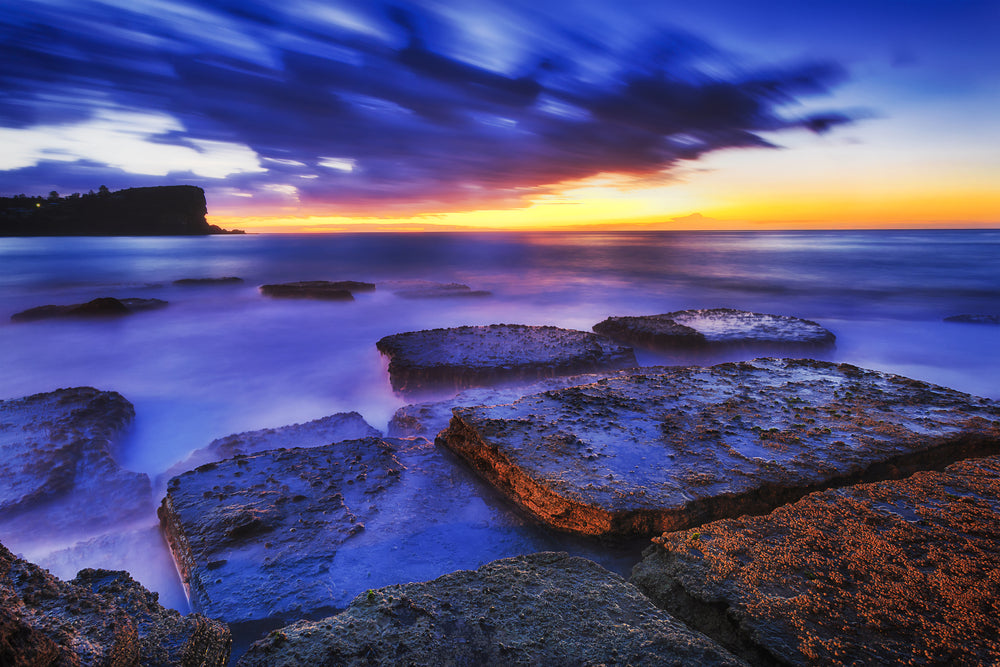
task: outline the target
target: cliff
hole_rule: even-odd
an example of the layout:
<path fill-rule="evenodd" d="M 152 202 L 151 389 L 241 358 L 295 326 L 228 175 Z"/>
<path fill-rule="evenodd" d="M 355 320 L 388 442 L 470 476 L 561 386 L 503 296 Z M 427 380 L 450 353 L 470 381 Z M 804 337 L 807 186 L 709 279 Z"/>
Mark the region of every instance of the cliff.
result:
<path fill-rule="evenodd" d="M 48 198 L 20 196 L 0 199 L 0 236 L 135 236 L 158 235 L 199 235 L 233 233 L 206 222 L 207 209 L 204 191 L 200 187 L 183 185 L 139 188 L 133 188 L 112 192 L 103 187 L 99 193 L 61 197 L 53 192 Z"/>

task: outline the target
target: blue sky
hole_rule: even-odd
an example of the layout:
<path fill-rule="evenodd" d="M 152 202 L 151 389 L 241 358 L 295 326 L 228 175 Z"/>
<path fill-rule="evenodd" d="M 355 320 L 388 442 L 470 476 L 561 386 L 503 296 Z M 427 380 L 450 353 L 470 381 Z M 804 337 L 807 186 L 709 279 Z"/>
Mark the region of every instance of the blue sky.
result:
<path fill-rule="evenodd" d="M 1000 0 L 739 1 L 457 1 L 409 2 L 90 0 L 38 2 L 4 2 L 0 23 L 4 69 L 0 73 L 0 195 L 194 182 L 207 190 L 211 208 L 225 213 L 386 217 L 521 208 L 599 183 L 664 199 L 663 187 L 676 186 L 678 215 L 712 206 L 712 192 L 771 183 L 780 197 L 782 182 L 814 178 L 797 186 L 800 193 L 828 182 L 850 182 L 852 173 L 885 174 L 886 198 L 905 192 L 889 172 L 913 162 L 942 160 L 945 165 L 906 176 L 928 187 L 951 188 L 949 174 L 969 172 L 966 182 L 986 181 L 999 163 L 982 149 L 998 138 Z M 974 215 L 988 215 L 996 200 L 987 198 Z"/>

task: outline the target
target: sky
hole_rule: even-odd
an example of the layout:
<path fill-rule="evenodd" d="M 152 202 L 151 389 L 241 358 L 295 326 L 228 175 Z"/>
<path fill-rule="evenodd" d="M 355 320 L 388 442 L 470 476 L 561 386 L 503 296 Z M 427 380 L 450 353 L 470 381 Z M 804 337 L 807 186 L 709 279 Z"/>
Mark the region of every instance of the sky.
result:
<path fill-rule="evenodd" d="M 178 184 L 204 187 L 212 223 L 259 232 L 556 228 L 719 229 L 1000 226 L 1000 0 L 455 0 L 338 2 L 334 0 L 0 0 L 0 197 Z"/>

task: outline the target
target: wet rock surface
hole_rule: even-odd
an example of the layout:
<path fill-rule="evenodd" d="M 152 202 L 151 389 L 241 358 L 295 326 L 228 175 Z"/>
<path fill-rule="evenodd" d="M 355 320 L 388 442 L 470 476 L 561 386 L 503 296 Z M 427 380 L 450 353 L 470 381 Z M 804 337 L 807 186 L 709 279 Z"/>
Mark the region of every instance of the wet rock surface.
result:
<path fill-rule="evenodd" d="M 153 508 L 150 483 L 147 475 L 123 470 L 114 460 L 113 454 L 122 431 L 131 423 L 134 413 L 132 405 L 119 394 L 86 387 L 59 390 L 0 402 L 0 538 L 11 547 L 20 551 L 31 546 L 43 525 L 46 535 L 58 534 L 62 539 L 92 535 L 148 518 Z"/>
<path fill-rule="evenodd" d="M 119 299 L 111 297 L 101 297 L 82 304 L 60 305 L 44 305 L 16 313 L 11 316 L 12 321 L 32 321 L 55 318 L 94 318 L 124 316 L 140 311 L 153 310 L 167 306 L 168 302 L 158 299 L 129 298 Z"/>
<path fill-rule="evenodd" d="M 261 293 L 268 296 L 283 298 L 298 298 L 328 300 L 354 300 L 353 293 L 375 291 L 375 284 L 355 281 L 300 281 L 296 282 L 277 284 L 265 284 L 260 287 Z"/>
<path fill-rule="evenodd" d="M 241 667 L 308 665 L 509 665 L 520 664 L 547 665 L 733 665 L 744 664 L 704 636 L 690 630 L 654 606 L 627 582 L 588 560 L 557 553 L 540 553 L 492 562 L 474 571 L 458 571 L 429 582 L 391 586 L 360 595 L 344 613 L 315 622 L 301 622 L 278 630 L 256 643 L 238 663 Z"/>
<path fill-rule="evenodd" d="M 765 516 L 724 520 L 657 538 L 635 570 L 631 579 L 661 607 L 725 642 L 737 652 L 762 664 L 821 665 L 892 664 L 953 664 L 980 665 L 1000 663 L 998 599 L 1000 595 L 1000 457 L 961 461 L 941 471 L 919 472 L 906 479 L 867 484 L 815 493 Z"/>
<path fill-rule="evenodd" d="M 916 470 L 941 467 L 964 457 L 1000 452 L 1000 405 L 960 392 L 885 373 L 812 360 L 760 359 L 754 361 L 677 369 L 659 375 L 618 377 L 527 397 L 507 405 L 460 408 L 438 440 L 464 458 L 481 475 L 531 514 L 557 529 L 592 535 L 654 534 L 748 513 L 763 513 L 812 491 L 830 486 L 904 476 Z"/>
<path fill-rule="evenodd" d="M 945 317 L 944 321 L 949 322 L 975 324 L 1000 325 L 1000 315 L 980 314 L 963 314 Z"/>
<path fill-rule="evenodd" d="M 778 349 L 785 347 L 808 348 L 831 347 L 835 342 L 835 336 L 815 322 L 794 317 L 750 312 L 724 308 L 676 311 L 659 315 L 611 317 L 593 326 L 594 331 L 620 341 L 645 347 L 660 349 L 751 346 Z"/>
<path fill-rule="evenodd" d="M 208 446 L 194 451 L 187 458 L 171 467 L 163 476 L 165 480 L 205 464 L 230 458 L 242 454 L 251 454 L 273 449 L 299 447 L 313 447 L 351 439 L 382 436 L 381 432 L 368 424 L 358 412 L 338 413 L 305 423 L 234 434 L 212 441 Z"/>
<path fill-rule="evenodd" d="M 16 557 L 0 544 L 0 665 L 83 665 L 206 666 L 225 665 L 229 659 L 230 635 L 226 625 L 195 615 L 183 616 L 158 604 L 157 597 L 132 580 L 126 572 L 101 570 L 83 570 L 73 582 L 61 581 L 35 565 Z"/>
<path fill-rule="evenodd" d="M 410 332 L 387 336 L 377 342 L 377 349 L 389 359 L 389 373 L 393 389 L 404 394 L 439 388 L 457 389 L 516 381 L 530 381 L 541 378 L 637 366 L 633 351 L 594 334 L 548 326 L 534 326 L 507 324 L 483 325 Z"/>
<path fill-rule="evenodd" d="M 405 581 L 426 580 L 460 568 L 475 567 L 494 558 L 551 548 L 535 526 L 515 515 L 473 475 L 427 441 L 366 438 L 306 449 L 276 450 L 207 465 L 172 479 L 160 510 L 161 523 L 196 610 L 234 623 L 277 618 L 286 621 L 342 609 L 364 589 Z"/>
<path fill-rule="evenodd" d="M 448 399 L 406 405 L 396 411 L 388 424 L 388 435 L 395 437 L 417 436 L 433 438 L 449 425 L 453 408 L 510 403 L 529 395 L 597 381 L 609 377 L 642 374 L 659 374 L 671 369 L 666 366 L 653 366 L 548 378 L 527 384 L 518 384 L 492 388 L 475 388 L 465 390 Z"/>
<path fill-rule="evenodd" d="M 457 511 L 447 521 L 489 521 L 489 509 L 480 501 L 468 498 L 469 484 L 456 465 L 452 476 L 427 441 L 389 441 L 371 437 L 307 449 L 276 450 L 207 465 L 172 479 L 160 511 L 161 521 L 195 609 L 233 623 L 273 618 L 292 620 L 318 612 L 344 608 L 363 589 L 399 581 L 433 577 L 456 568 L 445 545 L 434 534 L 449 509 Z M 423 493 L 447 494 L 451 505 L 442 510 L 438 504 L 421 497 Z M 484 535 L 484 544 L 462 545 L 473 553 L 504 537 L 501 529 L 494 538 Z"/>

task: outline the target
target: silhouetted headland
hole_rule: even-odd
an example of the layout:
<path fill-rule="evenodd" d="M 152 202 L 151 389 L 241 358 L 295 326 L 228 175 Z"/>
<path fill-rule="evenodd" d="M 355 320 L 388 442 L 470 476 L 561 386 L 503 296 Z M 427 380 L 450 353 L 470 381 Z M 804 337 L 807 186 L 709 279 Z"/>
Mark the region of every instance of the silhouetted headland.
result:
<path fill-rule="evenodd" d="M 239 230 L 225 230 L 206 221 L 207 208 L 204 190 L 197 186 L 182 185 L 133 188 L 112 192 L 102 185 L 98 193 L 74 194 L 62 198 L 54 190 L 47 198 L 22 195 L 0 198 L 0 236 L 147 236 L 243 233 Z"/>

